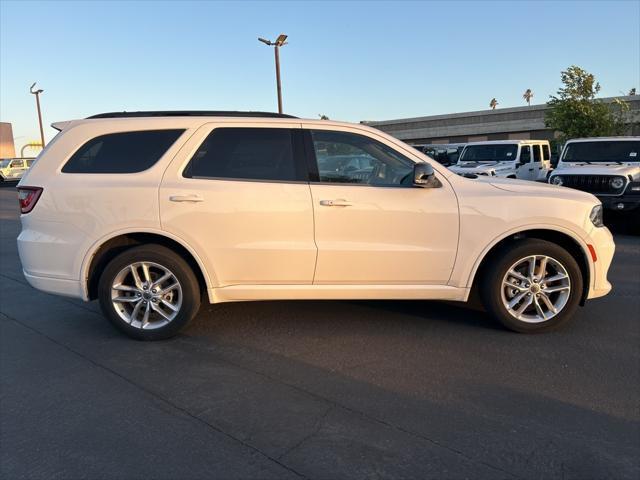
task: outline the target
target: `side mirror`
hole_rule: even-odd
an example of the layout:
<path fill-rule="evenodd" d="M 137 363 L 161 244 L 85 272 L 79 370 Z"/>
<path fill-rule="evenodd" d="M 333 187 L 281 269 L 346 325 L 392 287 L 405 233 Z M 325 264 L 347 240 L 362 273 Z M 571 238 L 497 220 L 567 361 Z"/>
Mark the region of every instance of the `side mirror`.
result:
<path fill-rule="evenodd" d="M 428 163 L 415 163 L 413 171 L 413 185 L 418 187 L 427 188 L 438 188 L 442 186 L 441 182 L 436 178 L 434 170 L 432 166 Z"/>

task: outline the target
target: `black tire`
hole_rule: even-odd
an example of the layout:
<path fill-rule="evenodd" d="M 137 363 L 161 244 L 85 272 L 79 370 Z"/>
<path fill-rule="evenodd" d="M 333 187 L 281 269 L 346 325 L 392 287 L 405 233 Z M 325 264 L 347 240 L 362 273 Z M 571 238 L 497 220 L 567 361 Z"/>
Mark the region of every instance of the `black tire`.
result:
<path fill-rule="evenodd" d="M 103 313 L 114 326 L 132 338 L 139 340 L 157 340 L 166 339 L 174 336 L 191 321 L 198 311 L 201 303 L 201 293 L 198 281 L 191 268 L 183 258 L 164 246 L 153 244 L 134 247 L 123 252 L 109 262 L 100 277 L 98 287 L 98 297 Z M 144 330 L 128 324 L 117 312 L 112 302 L 111 287 L 118 274 L 126 267 L 137 262 L 150 262 L 161 265 L 171 271 L 180 284 L 182 297 L 180 308 L 176 316 L 166 325 L 150 330 Z"/>
<path fill-rule="evenodd" d="M 580 302 L 583 291 L 583 276 L 577 261 L 567 250 L 556 244 L 541 239 L 523 239 L 505 246 L 495 253 L 481 272 L 479 288 L 480 297 L 485 309 L 508 329 L 521 333 L 539 333 L 553 330 L 566 322 L 571 318 Z M 538 323 L 532 323 L 518 319 L 510 313 L 503 302 L 502 293 L 502 282 L 509 269 L 519 260 L 531 255 L 543 255 L 553 258 L 564 267 L 569 277 L 570 285 L 570 292 L 565 305 L 556 315 L 549 319 Z"/>

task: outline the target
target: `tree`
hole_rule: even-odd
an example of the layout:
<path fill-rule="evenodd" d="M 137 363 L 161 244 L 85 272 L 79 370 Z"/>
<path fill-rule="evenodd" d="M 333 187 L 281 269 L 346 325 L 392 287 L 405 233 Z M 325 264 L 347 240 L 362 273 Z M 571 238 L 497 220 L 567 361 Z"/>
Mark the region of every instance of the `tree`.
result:
<path fill-rule="evenodd" d="M 495 97 L 494 97 L 491 101 L 489 105 L 492 110 L 495 110 L 498 104 L 498 102 Z"/>
<path fill-rule="evenodd" d="M 530 106 L 530 102 L 532 98 L 534 95 L 531 89 L 528 89 L 524 92 L 523 97 L 529 106 Z"/>
<path fill-rule="evenodd" d="M 630 96 L 635 96 L 636 94 L 636 88 L 634 87 L 635 88 L 631 88 L 628 94 Z"/>
<path fill-rule="evenodd" d="M 571 138 L 619 135 L 624 134 L 627 128 L 623 120 L 623 115 L 629 108 L 628 103 L 616 98 L 610 105 L 594 98 L 601 88 L 593 75 L 577 66 L 572 66 L 561 72 L 561 80 L 564 86 L 559 89 L 556 96 L 551 96 L 545 116 L 545 125 L 559 132 L 562 143 Z"/>

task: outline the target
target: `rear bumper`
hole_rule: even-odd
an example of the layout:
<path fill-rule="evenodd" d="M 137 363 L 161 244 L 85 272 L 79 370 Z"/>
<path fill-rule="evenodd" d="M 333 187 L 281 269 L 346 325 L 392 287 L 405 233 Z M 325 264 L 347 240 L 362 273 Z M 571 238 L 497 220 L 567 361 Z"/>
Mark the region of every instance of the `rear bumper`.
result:
<path fill-rule="evenodd" d="M 47 293 L 66 296 L 86 300 L 83 289 L 79 281 L 32 275 L 22 271 L 26 279 L 31 286 L 39 290 Z"/>

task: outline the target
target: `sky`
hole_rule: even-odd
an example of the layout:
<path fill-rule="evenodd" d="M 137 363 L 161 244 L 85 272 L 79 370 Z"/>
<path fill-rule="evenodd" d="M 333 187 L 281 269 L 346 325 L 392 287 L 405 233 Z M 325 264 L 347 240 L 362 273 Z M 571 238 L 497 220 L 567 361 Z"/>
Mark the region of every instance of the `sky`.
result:
<path fill-rule="evenodd" d="M 640 86 L 640 1 L 592 1 L 409 2 L 397 1 L 316 2 L 112 1 L 49 1 L 39 2 L 0 0 L 0 121 L 13 123 L 16 148 L 39 138 L 35 101 L 28 88 L 35 80 L 44 91 L 41 98 L 47 140 L 56 133 L 49 125 L 55 121 L 79 118 L 106 111 L 163 110 L 277 110 L 273 49 L 257 41 L 257 36 L 274 39 L 281 33 L 289 35 L 289 44 L 280 49 L 284 112 L 314 119 L 320 114 L 343 121 L 381 120 L 487 109 L 491 98 L 497 98 L 500 108 L 524 105 L 523 92 L 530 87 L 534 93 L 533 103 L 543 103 L 560 87 L 560 71 L 575 63 L 595 75 L 602 86 L 600 97 L 620 95 Z"/>

